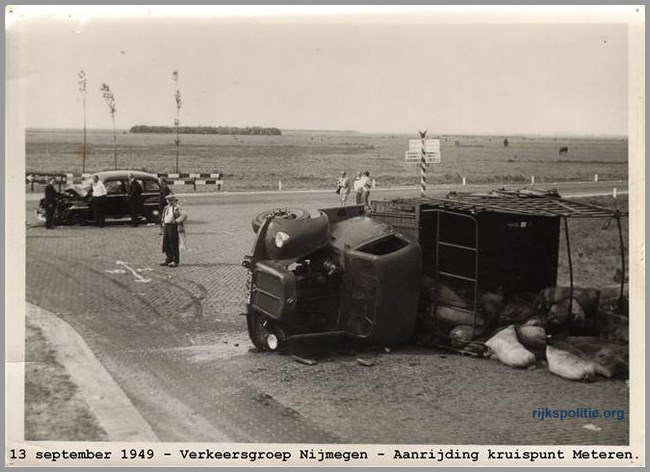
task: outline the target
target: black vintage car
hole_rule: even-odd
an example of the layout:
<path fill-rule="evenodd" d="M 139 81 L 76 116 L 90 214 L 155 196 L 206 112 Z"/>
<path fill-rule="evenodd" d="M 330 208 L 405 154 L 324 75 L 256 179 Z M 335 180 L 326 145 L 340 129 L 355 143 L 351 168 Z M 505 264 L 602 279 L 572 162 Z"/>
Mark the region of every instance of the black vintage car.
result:
<path fill-rule="evenodd" d="M 159 183 L 156 175 L 138 171 L 116 170 L 95 173 L 104 184 L 107 190 L 105 209 L 107 218 L 121 218 L 130 217 L 130 211 L 128 203 L 128 174 L 133 174 L 135 179 L 139 182 L 143 190 L 141 197 L 141 208 L 140 215 L 148 222 L 155 222 L 158 218 L 158 209 Z M 89 221 L 94 221 L 94 211 L 91 203 L 92 191 L 90 178 L 86 183 L 69 185 L 62 193 L 58 193 L 55 211 L 55 224 L 79 224 Z M 45 221 L 45 202 L 42 198 L 36 211 L 38 218 Z"/>

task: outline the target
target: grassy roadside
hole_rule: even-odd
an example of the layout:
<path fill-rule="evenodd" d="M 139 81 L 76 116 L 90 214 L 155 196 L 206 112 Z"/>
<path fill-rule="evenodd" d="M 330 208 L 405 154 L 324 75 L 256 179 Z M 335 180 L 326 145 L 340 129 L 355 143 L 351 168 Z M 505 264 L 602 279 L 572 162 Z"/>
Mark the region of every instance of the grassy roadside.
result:
<path fill-rule="evenodd" d="M 612 219 L 594 218 L 577 218 L 569 221 L 569 233 L 574 275 L 574 285 L 585 288 L 589 287 L 601 289 L 610 288 L 617 294 L 620 286 L 621 256 L 619 235 L 616 221 Z M 577 202 L 628 211 L 628 196 L 616 198 L 602 196 L 598 197 L 581 198 L 571 199 Z M 569 286 L 569 272 L 566 242 L 563 225 L 560 234 L 559 263 L 557 285 L 562 286 Z M 629 217 L 624 217 L 621 221 L 625 252 L 625 273 L 626 281 L 629 276 Z"/>
<path fill-rule="evenodd" d="M 25 440 L 92 441 L 104 441 L 108 439 L 106 432 L 100 427 L 86 402 L 64 368 L 56 359 L 56 354 L 44 336 L 41 329 L 27 322 L 25 345 Z"/>

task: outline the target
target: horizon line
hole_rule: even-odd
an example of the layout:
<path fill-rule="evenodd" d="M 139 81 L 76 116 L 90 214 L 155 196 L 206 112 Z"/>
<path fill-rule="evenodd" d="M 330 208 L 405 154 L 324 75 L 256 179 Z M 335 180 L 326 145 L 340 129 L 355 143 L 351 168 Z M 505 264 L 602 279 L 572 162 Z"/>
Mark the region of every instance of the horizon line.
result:
<path fill-rule="evenodd" d="M 443 137 L 448 136 L 474 136 L 497 137 L 587 137 L 596 138 L 600 137 L 605 138 L 629 138 L 629 134 L 604 133 L 598 134 L 592 134 L 568 132 L 544 133 L 537 133 L 533 132 L 525 133 L 500 133 L 478 132 L 471 133 L 465 132 L 453 132 L 451 133 L 433 133 L 429 136 Z M 416 132 L 410 133 L 403 131 L 364 131 L 345 129 L 304 129 L 294 128 L 266 127 L 254 125 L 261 128 L 275 128 L 279 129 L 283 132 L 299 132 L 357 134 L 386 135 L 411 135 L 416 136 Z M 71 131 L 75 130 L 83 131 L 83 128 L 26 126 L 25 131 L 43 130 L 60 131 Z M 214 126 L 204 125 L 193 126 L 185 125 L 184 128 L 213 127 L 227 127 L 244 128 L 248 126 L 221 125 Z M 112 132 L 112 128 L 87 128 L 87 131 L 101 131 Z M 118 132 L 129 131 L 130 128 L 115 128 Z M 136 126 L 160 126 L 158 125 L 133 125 Z M 137 134 L 157 134 L 155 133 L 134 133 Z M 180 133 L 183 134 L 192 134 L 190 133 Z"/>

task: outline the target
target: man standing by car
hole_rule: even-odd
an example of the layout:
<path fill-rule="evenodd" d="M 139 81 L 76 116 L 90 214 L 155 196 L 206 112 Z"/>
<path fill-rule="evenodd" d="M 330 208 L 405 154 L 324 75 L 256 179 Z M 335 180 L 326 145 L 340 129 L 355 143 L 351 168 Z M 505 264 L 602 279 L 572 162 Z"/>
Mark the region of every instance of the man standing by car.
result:
<path fill-rule="evenodd" d="M 140 209 L 140 202 L 142 191 L 142 187 L 134 177 L 134 176 L 131 172 L 128 177 L 129 178 L 128 191 L 128 200 L 131 216 L 131 227 L 138 227 L 138 216 Z"/>
<path fill-rule="evenodd" d="M 97 175 L 92 175 L 92 205 L 94 210 L 96 226 L 100 227 L 104 227 L 105 223 L 105 203 L 107 192 L 106 187 Z"/>
<path fill-rule="evenodd" d="M 159 264 L 162 266 L 177 267 L 179 264 L 179 226 L 183 225 L 187 217 L 179 204 L 175 195 L 170 194 L 166 196 L 167 205 L 162 212 L 163 236 L 163 245 L 162 249 L 166 256 L 165 260 Z"/>
<path fill-rule="evenodd" d="M 45 199 L 46 225 L 46 229 L 54 229 L 54 216 L 56 204 L 56 197 L 57 193 L 54 187 L 54 178 L 50 178 L 45 188 Z"/>

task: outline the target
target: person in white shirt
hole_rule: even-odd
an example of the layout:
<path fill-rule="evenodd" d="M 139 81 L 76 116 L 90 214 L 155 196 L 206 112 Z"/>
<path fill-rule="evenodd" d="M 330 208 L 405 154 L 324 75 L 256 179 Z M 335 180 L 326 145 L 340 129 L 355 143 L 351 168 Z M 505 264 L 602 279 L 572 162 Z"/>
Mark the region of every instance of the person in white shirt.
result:
<path fill-rule="evenodd" d="M 363 175 L 361 179 L 363 184 L 362 189 L 362 202 L 367 210 L 370 210 L 369 199 L 370 191 L 372 187 L 372 183 L 369 171 L 366 171 Z"/>
<path fill-rule="evenodd" d="M 107 192 L 106 187 L 97 175 L 92 175 L 92 204 L 94 212 L 96 225 L 102 228 L 105 224 L 105 203 Z"/>
<path fill-rule="evenodd" d="M 362 204 L 362 200 L 363 188 L 364 185 L 361 172 L 358 172 L 353 182 L 353 189 L 355 193 L 356 199 L 356 205 L 358 205 Z"/>
<path fill-rule="evenodd" d="M 351 190 L 349 177 L 348 179 L 345 171 L 340 173 L 340 177 L 337 182 L 338 192 L 340 197 L 341 205 L 345 207 L 349 195 Z"/>
<path fill-rule="evenodd" d="M 162 214 L 163 236 L 163 244 L 162 249 L 166 256 L 165 260 L 159 264 L 162 266 L 177 267 L 180 261 L 179 244 L 179 231 L 184 231 L 184 223 L 187 218 L 174 194 L 170 194 L 166 196 L 167 205 L 164 209 Z"/>

